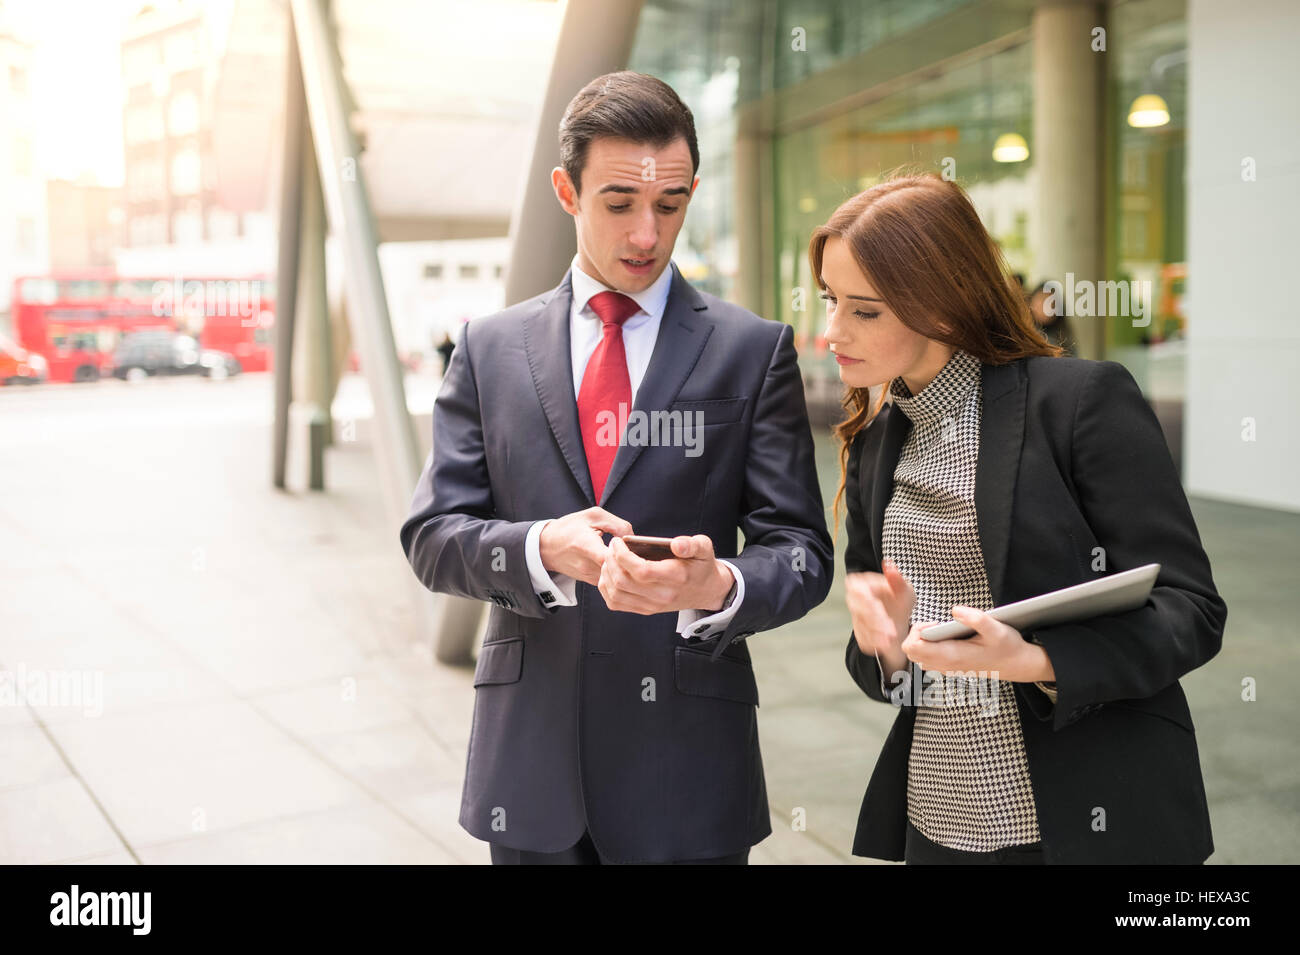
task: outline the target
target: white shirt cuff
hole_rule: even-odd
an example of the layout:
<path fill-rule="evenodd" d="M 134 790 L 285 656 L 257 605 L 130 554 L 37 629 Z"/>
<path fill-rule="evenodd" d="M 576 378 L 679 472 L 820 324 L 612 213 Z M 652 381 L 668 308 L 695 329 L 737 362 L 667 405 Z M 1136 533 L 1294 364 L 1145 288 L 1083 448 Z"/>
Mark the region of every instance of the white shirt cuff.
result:
<path fill-rule="evenodd" d="M 728 561 L 719 559 L 719 563 L 726 565 L 732 571 L 736 584 L 736 592 L 730 604 L 715 612 L 696 610 L 679 610 L 677 632 L 687 639 L 706 639 L 726 629 L 742 604 L 745 593 L 745 585 L 743 576 L 738 568 Z"/>
<path fill-rule="evenodd" d="M 561 574 L 551 575 L 543 566 L 540 553 L 540 535 L 544 527 L 550 520 L 546 519 L 532 523 L 526 535 L 525 544 L 526 562 L 532 586 L 545 607 L 576 606 L 576 581 L 571 577 Z"/>

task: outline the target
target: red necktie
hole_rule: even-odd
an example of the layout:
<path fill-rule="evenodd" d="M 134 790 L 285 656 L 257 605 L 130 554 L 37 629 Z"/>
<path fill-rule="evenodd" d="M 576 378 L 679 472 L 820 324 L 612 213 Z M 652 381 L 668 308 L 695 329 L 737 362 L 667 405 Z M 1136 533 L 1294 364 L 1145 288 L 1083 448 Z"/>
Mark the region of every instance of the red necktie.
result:
<path fill-rule="evenodd" d="M 577 399 L 577 408 L 582 436 L 596 503 L 600 502 L 607 478 L 618 449 L 622 419 L 620 404 L 630 412 L 631 387 L 622 335 L 622 323 L 641 308 L 632 298 L 617 292 L 603 291 L 591 297 L 589 305 L 602 321 L 602 337 L 587 363 Z"/>

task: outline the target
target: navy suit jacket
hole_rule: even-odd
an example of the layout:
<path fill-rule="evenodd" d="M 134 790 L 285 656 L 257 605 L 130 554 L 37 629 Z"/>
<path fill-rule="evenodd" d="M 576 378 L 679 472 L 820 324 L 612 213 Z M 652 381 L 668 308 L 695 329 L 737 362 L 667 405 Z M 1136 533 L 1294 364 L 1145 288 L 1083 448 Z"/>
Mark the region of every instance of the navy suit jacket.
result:
<path fill-rule="evenodd" d="M 620 862 L 659 862 L 739 854 L 771 832 L 757 732 L 757 689 L 745 637 L 797 620 L 826 598 L 834 559 L 814 463 L 814 447 L 790 328 L 693 289 L 674 267 L 671 289 L 647 371 L 634 399 L 634 411 L 703 412 L 702 453 L 692 456 L 681 446 L 620 445 L 600 502 L 594 500 L 576 411 L 569 342 L 571 274 L 555 289 L 467 325 L 435 402 L 431 452 L 400 533 L 402 546 L 417 577 L 433 591 L 494 602 L 474 677 L 476 697 L 460 816 L 461 826 L 480 839 L 517 849 L 555 853 L 576 844 L 586 828 L 603 857 Z M 642 535 L 706 534 L 745 577 L 745 600 L 725 631 L 700 645 L 676 633 L 677 612 L 645 616 L 608 610 L 597 588 L 578 581 L 575 607 L 546 608 L 533 590 L 525 561 L 525 536 L 531 523 L 598 505 L 626 520 Z"/>
<path fill-rule="evenodd" d="M 1192 717 L 1178 679 L 1219 652 L 1227 614 L 1159 423 L 1128 370 L 1117 362 L 1035 356 L 998 366 L 982 365 L 982 417 L 974 494 L 979 536 L 992 598 L 998 606 L 1156 561 L 1162 566 L 1146 605 L 1132 611 L 1030 631 L 1053 663 L 1057 692 L 1055 703 L 1033 683 L 1014 683 L 1046 863 L 1201 863 L 1214 849 Z M 848 506 L 846 570 L 881 572 L 883 517 L 893 490 L 893 473 L 912 422 L 889 404 L 856 436 L 850 451 L 845 496 Z M 901 705 L 862 802 L 853 850 L 857 855 L 901 861 L 907 824 L 907 776 L 916 706 Z M 908 694 L 886 693 L 875 656 L 863 654 L 850 633 L 845 664 L 869 698 L 898 705 Z"/>

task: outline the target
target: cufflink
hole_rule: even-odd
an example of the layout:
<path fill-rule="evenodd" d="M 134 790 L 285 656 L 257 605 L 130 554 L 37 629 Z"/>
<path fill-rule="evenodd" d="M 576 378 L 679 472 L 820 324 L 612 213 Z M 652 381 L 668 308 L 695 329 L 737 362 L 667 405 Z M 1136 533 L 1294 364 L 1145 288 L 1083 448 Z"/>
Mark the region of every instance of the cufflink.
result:
<path fill-rule="evenodd" d="M 549 604 L 554 603 L 556 599 L 554 595 L 551 591 L 545 591 L 540 596 L 542 600 L 545 604 Z"/>
<path fill-rule="evenodd" d="M 707 632 L 709 629 L 709 625 L 701 625 L 693 631 L 695 635 L 700 635 Z"/>
<path fill-rule="evenodd" d="M 724 609 L 730 607 L 738 591 L 738 581 L 733 577 L 733 582 L 724 600 L 722 607 Z"/>

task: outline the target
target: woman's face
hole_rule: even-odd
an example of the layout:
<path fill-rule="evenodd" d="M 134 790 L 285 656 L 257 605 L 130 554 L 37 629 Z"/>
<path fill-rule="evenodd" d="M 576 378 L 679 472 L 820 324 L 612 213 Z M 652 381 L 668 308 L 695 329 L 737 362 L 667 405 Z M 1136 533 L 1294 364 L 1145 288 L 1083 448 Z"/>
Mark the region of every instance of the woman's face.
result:
<path fill-rule="evenodd" d="M 937 375 L 952 354 L 952 347 L 928 338 L 908 328 L 889 309 L 858 266 L 843 239 L 833 236 L 826 239 L 822 261 L 823 296 L 827 301 L 827 326 L 825 337 L 836 357 L 841 380 L 850 387 L 866 388 L 891 381 L 901 375 L 914 395 Z"/>

